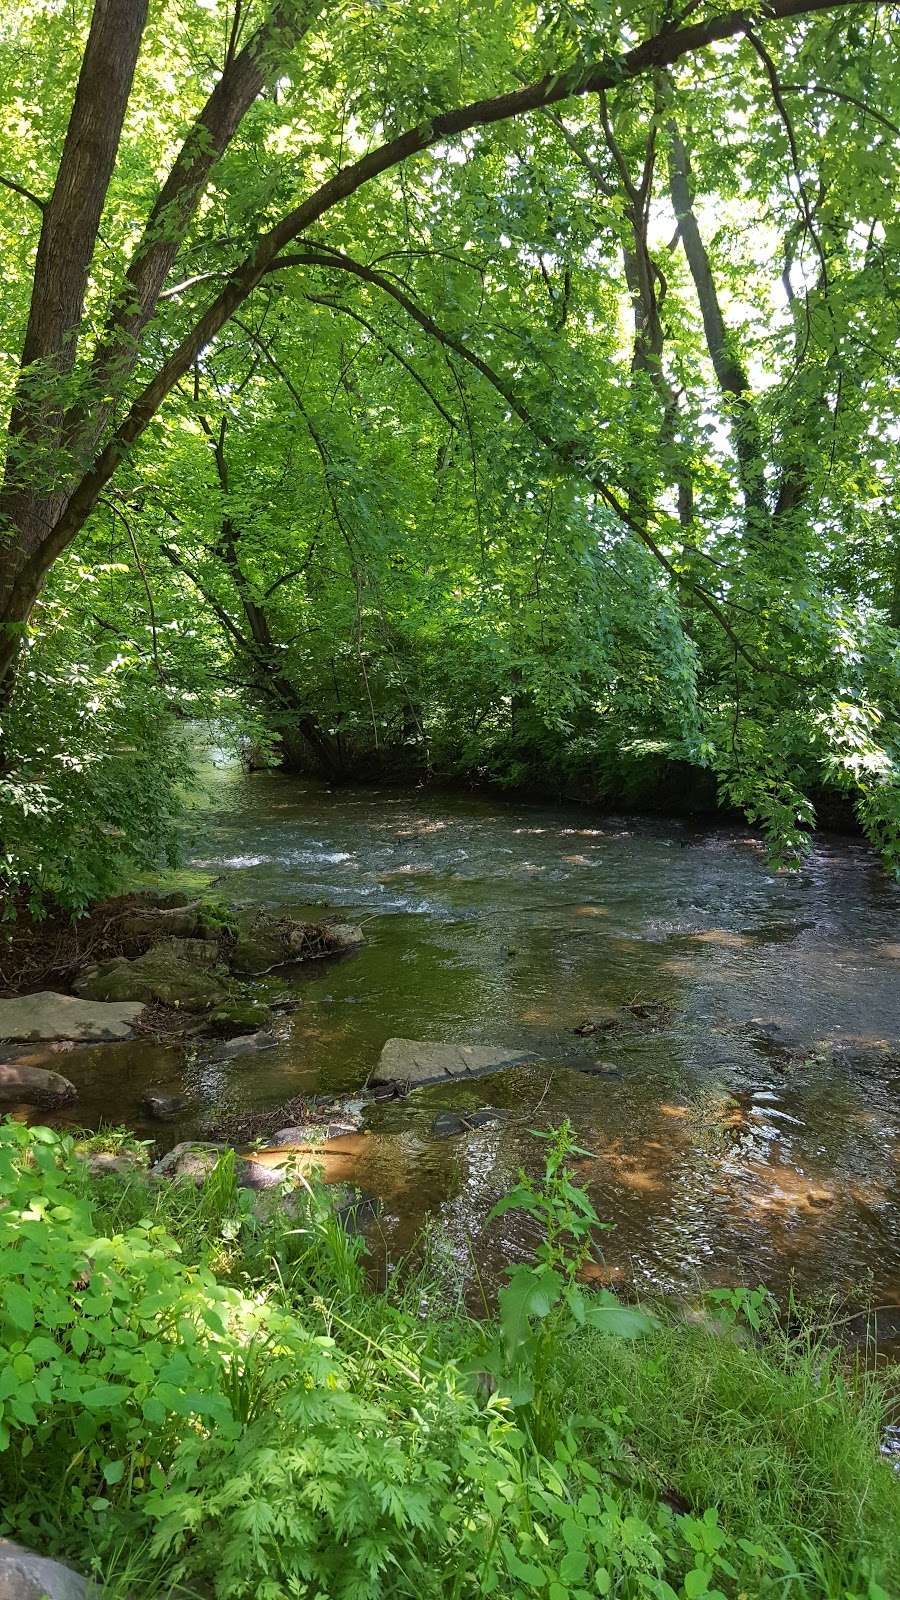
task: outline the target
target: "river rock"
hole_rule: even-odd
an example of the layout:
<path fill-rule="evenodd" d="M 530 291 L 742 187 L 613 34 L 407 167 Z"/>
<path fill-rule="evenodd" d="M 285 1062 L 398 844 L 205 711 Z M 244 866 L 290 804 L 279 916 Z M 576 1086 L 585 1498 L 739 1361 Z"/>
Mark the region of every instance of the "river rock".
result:
<path fill-rule="evenodd" d="M 172 1094 L 154 1090 L 150 1090 L 145 1094 L 142 1104 L 144 1110 L 151 1117 L 157 1120 L 166 1120 L 175 1116 L 184 1109 L 186 1102 L 185 1096 L 180 1094 Z"/>
<path fill-rule="evenodd" d="M 77 1098 L 76 1086 L 61 1075 L 49 1070 L 21 1063 L 0 1064 L 0 1106 L 21 1103 L 34 1106 L 53 1107 L 69 1103 Z"/>
<path fill-rule="evenodd" d="M 55 1040 L 60 1039 L 93 1042 L 128 1038 L 143 1009 L 143 1004 L 133 997 L 122 1003 L 104 1004 L 94 1002 L 95 997 L 79 999 L 49 991 L 41 991 L 29 995 L 0 1000 L 0 1038 L 8 1040 Z"/>
<path fill-rule="evenodd" d="M 63 1563 L 37 1555 L 17 1543 L 0 1538 L 0 1600 L 99 1600 L 104 1591 Z"/>
<path fill-rule="evenodd" d="M 150 1170 L 150 1175 L 155 1178 L 191 1182 L 199 1189 L 227 1146 L 221 1143 L 198 1141 L 184 1141 L 177 1144 L 160 1159 Z"/>
<path fill-rule="evenodd" d="M 487 1107 L 469 1112 L 441 1111 L 435 1118 L 431 1129 L 433 1136 L 441 1138 L 454 1136 L 503 1121 L 506 1114 L 503 1110 Z"/>
<path fill-rule="evenodd" d="M 444 1044 L 399 1038 L 388 1039 L 382 1051 L 372 1084 L 417 1085 L 448 1078 L 453 1079 L 484 1075 L 536 1059 L 532 1053 L 504 1047 L 448 1043 Z"/>
<path fill-rule="evenodd" d="M 572 1063 L 576 1071 L 588 1075 L 614 1080 L 620 1080 L 623 1076 L 623 1070 L 614 1063 L 608 1061 L 599 1060 L 585 1063 L 576 1062 Z"/>
<path fill-rule="evenodd" d="M 279 967 L 350 949 L 364 942 L 362 930 L 349 923 L 308 923 L 288 915 L 255 910 L 240 917 L 235 941 L 229 952 L 229 962 L 232 972 L 245 976 L 257 976 Z"/>
<path fill-rule="evenodd" d="M 239 1187 L 258 1191 L 281 1186 L 288 1175 L 286 1169 L 267 1166 L 248 1157 L 237 1163 L 237 1182 Z"/>
<path fill-rule="evenodd" d="M 92 1000 L 157 1002 L 192 1012 L 204 1011 L 226 1002 L 227 989 L 206 961 L 187 960 L 178 953 L 177 946 L 198 944 L 202 941 L 180 941 L 170 940 L 156 945 L 133 961 L 119 956 L 81 974 L 74 985 L 78 994 Z"/>
<path fill-rule="evenodd" d="M 124 1150 L 117 1153 L 105 1151 L 83 1151 L 76 1148 L 76 1154 L 84 1161 L 88 1171 L 93 1176 L 105 1176 L 132 1177 L 146 1175 L 147 1168 L 146 1158 L 137 1150 Z M 0 1590 L 0 1600 L 2 1600 L 2 1590 Z"/>
<path fill-rule="evenodd" d="M 365 938 L 362 928 L 358 925 L 347 923 L 334 923 L 326 925 L 326 932 L 337 948 L 344 950 L 355 948 L 365 943 Z"/>
<path fill-rule="evenodd" d="M 208 1018 L 208 1024 L 211 1031 L 226 1036 L 237 1035 L 245 1039 L 249 1037 L 256 1038 L 260 1032 L 271 1019 L 271 1012 L 268 1006 L 260 1002 L 242 997 L 228 998 L 217 1005 Z"/>
<path fill-rule="evenodd" d="M 308 1124 L 286 1127 L 278 1131 L 269 1138 L 270 1146 L 276 1147 L 318 1142 L 359 1132 L 359 1123 L 333 1121 L 326 1124 Z"/>
<path fill-rule="evenodd" d="M 216 1054 L 218 1059 L 232 1059 L 242 1055 L 262 1051 L 273 1047 L 275 1043 L 274 1034 L 269 1030 L 261 1030 L 254 1033 L 231 1038 L 223 1042 L 216 1047 Z"/>

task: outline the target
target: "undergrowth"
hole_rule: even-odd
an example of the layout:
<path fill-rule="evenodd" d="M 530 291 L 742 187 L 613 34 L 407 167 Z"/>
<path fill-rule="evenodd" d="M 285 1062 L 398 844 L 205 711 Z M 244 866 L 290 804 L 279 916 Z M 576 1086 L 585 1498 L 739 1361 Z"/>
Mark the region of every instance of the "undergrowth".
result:
<path fill-rule="evenodd" d="M 400 1278 L 385 1295 L 367 1287 L 361 1242 L 338 1224 L 325 1195 L 307 1186 L 260 1200 L 237 1188 L 233 1152 L 226 1152 L 203 1186 L 150 1184 L 144 1175 L 91 1177 L 68 1137 L 11 1123 L 0 1126 L 0 1531 L 93 1571 L 118 1596 L 192 1595 L 231 1600 L 518 1597 L 707 1600 L 889 1600 L 900 1591 L 900 1484 L 876 1450 L 883 1405 L 872 1378 L 850 1372 L 820 1338 L 781 1333 L 764 1297 L 739 1290 L 711 1298 L 706 1324 L 690 1326 L 584 1289 L 578 1280 L 600 1223 L 567 1166 L 574 1147 L 566 1127 L 549 1139 L 543 1185 L 522 1180 L 500 1209 L 523 1208 L 539 1220 L 544 1240 L 533 1262 L 512 1265 L 494 1314 L 476 1322 L 433 1279 Z"/>

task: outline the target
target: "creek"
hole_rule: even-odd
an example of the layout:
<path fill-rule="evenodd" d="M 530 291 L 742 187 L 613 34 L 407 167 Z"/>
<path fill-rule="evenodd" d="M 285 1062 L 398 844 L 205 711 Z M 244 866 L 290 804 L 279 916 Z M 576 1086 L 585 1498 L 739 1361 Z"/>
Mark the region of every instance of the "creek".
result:
<path fill-rule="evenodd" d="M 390 1037 L 509 1046 L 535 1058 L 498 1076 L 429 1088 L 370 1108 L 347 1175 L 381 1202 L 376 1228 L 388 1260 L 399 1257 L 429 1220 L 435 1245 L 468 1273 L 473 1252 L 488 1279 L 529 1248 L 528 1219 L 515 1212 L 489 1224 L 486 1215 L 522 1166 L 536 1172 L 543 1154 L 534 1133 L 569 1117 L 584 1153 L 578 1164 L 600 1214 L 615 1226 L 604 1238 L 605 1279 L 683 1295 L 706 1283 L 757 1283 L 817 1295 L 862 1291 L 884 1307 L 900 1305 L 900 892 L 860 841 L 822 837 L 798 874 L 772 872 L 760 841 L 748 831 L 599 816 L 589 810 L 439 794 L 340 789 L 266 773 L 247 775 L 227 764 L 206 772 L 204 801 L 192 818 L 186 868 L 170 881 L 242 905 L 339 908 L 364 927 L 367 942 L 357 955 L 299 970 L 293 979 L 300 1005 L 278 1020 L 273 1049 L 226 1061 L 204 1045 L 181 1050 L 138 1041 L 71 1050 L 62 1069 L 79 1086 L 78 1120 L 125 1124 L 166 1143 L 202 1133 L 213 1111 L 273 1106 L 295 1095 L 352 1094 L 373 1072 Z M 150 1086 L 188 1093 L 190 1110 L 174 1124 L 147 1123 L 140 1101 Z M 443 1138 L 432 1131 L 438 1113 L 487 1107 L 503 1112 L 502 1120 Z M 636 1009 L 610 1032 L 574 1030 L 626 1005 Z"/>

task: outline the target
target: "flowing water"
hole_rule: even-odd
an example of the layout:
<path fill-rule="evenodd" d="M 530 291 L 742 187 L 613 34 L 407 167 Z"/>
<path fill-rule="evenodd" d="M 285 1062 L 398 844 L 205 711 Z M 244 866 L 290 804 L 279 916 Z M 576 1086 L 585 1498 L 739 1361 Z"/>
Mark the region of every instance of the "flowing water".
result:
<path fill-rule="evenodd" d="M 528 1226 L 514 1214 L 488 1224 L 487 1213 L 522 1165 L 537 1171 L 542 1149 L 531 1133 L 568 1117 L 585 1152 L 579 1163 L 599 1211 L 616 1226 L 604 1239 L 607 1279 L 683 1293 L 702 1283 L 764 1282 L 783 1292 L 793 1280 L 806 1292 L 865 1290 L 884 1305 L 900 1304 L 900 895 L 861 842 L 820 838 L 808 864 L 796 875 L 772 873 L 758 839 L 738 829 L 705 830 L 490 799 L 343 789 L 223 768 L 212 778 L 206 806 L 196 817 L 185 883 L 209 885 L 227 902 L 294 909 L 324 904 L 365 925 L 366 945 L 356 956 L 310 968 L 295 978 L 300 1007 L 277 1021 L 275 1048 L 224 1062 L 209 1045 L 186 1052 L 139 1043 L 71 1051 L 62 1069 L 79 1084 L 81 1120 L 126 1123 L 167 1142 L 201 1132 L 214 1110 L 273 1106 L 297 1094 L 352 1093 L 371 1075 L 388 1037 L 505 1045 L 533 1056 L 529 1064 L 463 1085 L 440 1085 L 368 1110 L 364 1137 L 353 1142 L 352 1176 L 381 1202 L 378 1227 L 390 1256 L 406 1249 L 426 1219 L 464 1271 L 474 1252 L 488 1277 L 528 1248 Z M 176 1126 L 142 1123 L 140 1099 L 150 1084 L 189 1093 L 190 1110 Z M 503 1120 L 441 1139 L 431 1129 L 439 1112 L 487 1106 L 503 1111 Z M 611 1032 L 575 1033 L 579 1026 L 627 1004 L 638 1010 Z"/>

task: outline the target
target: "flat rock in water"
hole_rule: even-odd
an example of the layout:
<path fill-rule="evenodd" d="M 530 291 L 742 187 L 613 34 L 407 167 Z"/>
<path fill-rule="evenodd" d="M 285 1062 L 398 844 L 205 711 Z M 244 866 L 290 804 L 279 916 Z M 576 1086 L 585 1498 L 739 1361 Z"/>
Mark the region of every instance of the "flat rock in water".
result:
<path fill-rule="evenodd" d="M 143 1003 L 132 1001 L 103 1003 L 45 991 L 0 1001 L 0 1038 L 10 1040 L 52 1040 L 59 1039 L 95 1042 L 128 1038 L 144 1009 Z"/>
<path fill-rule="evenodd" d="M 76 1086 L 61 1075 L 46 1069 L 19 1063 L 0 1064 L 0 1106 L 21 1103 L 38 1106 L 57 1106 L 69 1103 L 77 1098 Z"/>
<path fill-rule="evenodd" d="M 35 1554 L 19 1544 L 0 1538 L 0 1600 L 98 1600 L 103 1591 L 64 1564 Z"/>
<path fill-rule="evenodd" d="M 499 1046 L 449 1044 L 396 1038 L 389 1039 L 383 1048 L 373 1082 L 418 1085 L 443 1079 L 453 1079 L 486 1074 L 534 1060 L 533 1053 Z"/>

